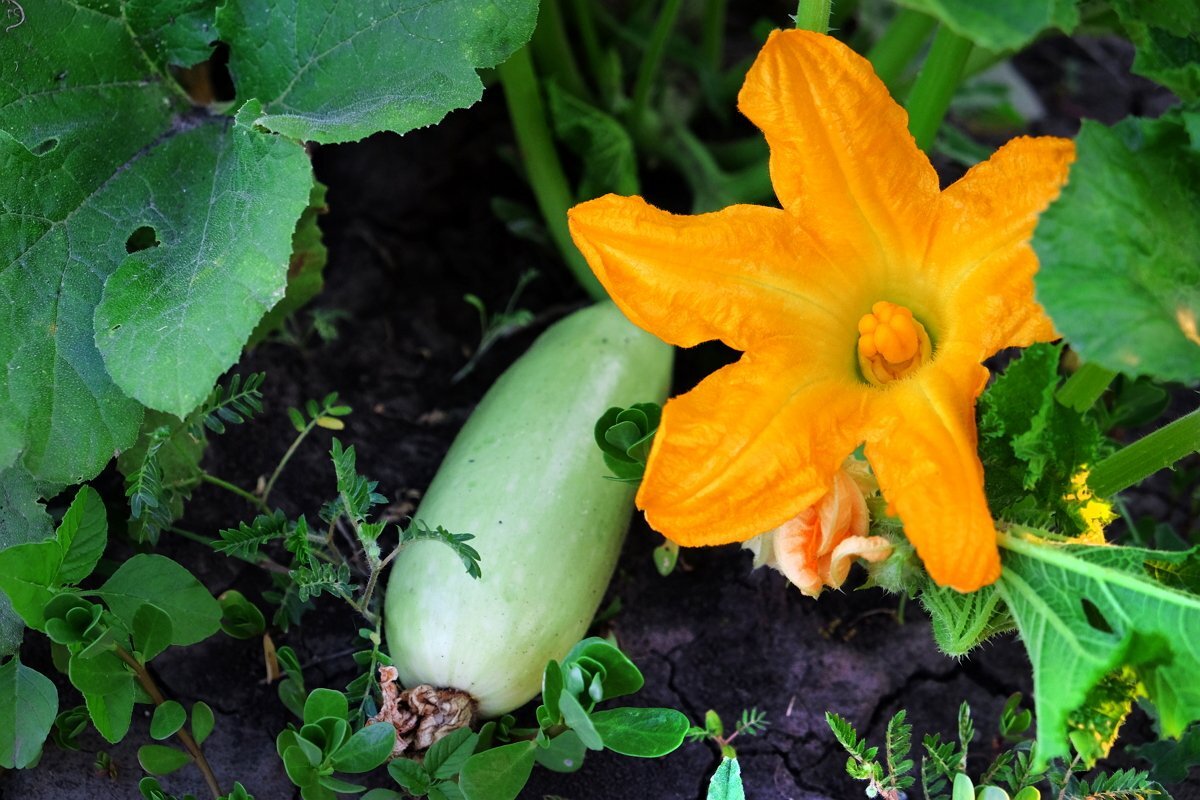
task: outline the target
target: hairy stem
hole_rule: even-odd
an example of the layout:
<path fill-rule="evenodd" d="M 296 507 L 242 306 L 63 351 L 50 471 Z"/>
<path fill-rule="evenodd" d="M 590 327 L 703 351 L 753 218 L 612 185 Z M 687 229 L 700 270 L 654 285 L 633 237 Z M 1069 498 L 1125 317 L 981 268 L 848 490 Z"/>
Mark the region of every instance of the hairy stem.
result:
<path fill-rule="evenodd" d="M 176 734 L 200 771 L 214 799 L 220 798 L 223 794 L 215 774 L 207 761 L 199 744 L 185 728 L 181 728 Z M 144 665 L 122 647 L 116 645 L 115 650 L 118 657 L 132 669 L 138 682 L 152 699 L 156 706 L 164 704 L 166 699 Z"/>
<path fill-rule="evenodd" d="M 795 18 L 797 29 L 806 30 L 824 34 L 828 33 L 833 0 L 799 0 L 797 11 Z"/>
<path fill-rule="evenodd" d="M 282 574 L 290 574 L 290 570 L 267 556 L 262 556 L 256 559 L 247 557 L 234 553 L 228 553 L 233 557 L 271 572 Z M 215 549 L 217 541 L 188 530 L 172 526 L 168 531 L 182 537 Z"/>
<path fill-rule="evenodd" d="M 973 44 L 967 39 L 942 26 L 937 31 L 928 56 L 909 95 L 906 105 L 909 115 L 909 128 L 919 147 L 927 152 L 933 144 L 954 93 L 962 77 L 964 66 Z"/>
<path fill-rule="evenodd" d="M 1090 473 L 1088 484 L 1096 496 L 1107 497 L 1132 486 L 1158 471 L 1195 452 L 1200 452 L 1200 408 L 1130 444 L 1096 464 Z"/>

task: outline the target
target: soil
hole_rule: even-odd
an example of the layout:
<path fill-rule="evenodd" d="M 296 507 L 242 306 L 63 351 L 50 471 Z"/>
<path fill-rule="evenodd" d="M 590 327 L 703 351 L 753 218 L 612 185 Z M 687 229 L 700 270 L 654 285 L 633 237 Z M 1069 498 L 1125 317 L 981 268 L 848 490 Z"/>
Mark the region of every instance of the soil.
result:
<path fill-rule="evenodd" d="M 321 222 L 330 251 L 326 290 L 315 305 L 346 312 L 337 341 L 300 348 L 272 341 L 253 349 L 238 371 L 267 371 L 267 409 L 260 419 L 214 439 L 204 466 L 224 479 L 251 487 L 274 465 L 294 434 L 284 410 L 335 390 L 355 409 L 340 437 L 358 448 L 360 470 L 376 479 L 398 515 L 411 511 L 461 424 L 492 381 L 550 321 L 585 301 L 545 246 L 513 235 L 491 209 L 495 197 L 533 204 L 517 173 L 500 95 L 492 89 L 478 107 L 453 114 L 435 130 L 373 137 L 361 143 L 315 151 L 316 174 L 329 186 L 330 213 Z M 897 599 L 875 591 L 832 593 L 813 603 L 768 571 L 751 572 L 749 556 L 734 547 L 686 551 L 675 574 L 660 578 L 650 558 L 659 538 L 638 521 L 632 530 L 609 596 L 621 609 L 607 624 L 648 679 L 637 703 L 678 707 L 696 721 L 715 708 L 728 723 L 750 706 L 766 712 L 771 726 L 763 736 L 736 741 L 750 799 L 820 800 L 861 796 L 862 786 L 845 777 L 845 759 L 823 721 L 826 709 L 845 716 L 877 743 L 888 717 L 904 706 L 917 734 L 952 731 L 959 702 L 970 701 L 981 733 L 974 759 L 984 763 L 996 745 L 993 734 L 1003 701 L 1014 691 L 1030 692 L 1029 666 L 1020 643 L 1006 637 L 957 662 L 937 653 L 922 611 L 911 603 L 899 620 Z M 274 750 L 274 736 L 291 720 L 264 678 L 261 644 L 218 635 L 196 647 L 165 652 L 152 666 L 167 695 L 188 703 L 203 699 L 217 711 L 217 728 L 204 749 L 226 788 L 238 779 L 260 800 L 297 797 Z M 1035 47 L 1016 62 L 1038 89 L 1049 113 L 1039 130 L 1071 134 L 1081 113 L 1111 122 L 1131 112 L 1154 114 L 1170 97 L 1128 74 L 1129 48 L 1107 41 L 1050 40 Z M 648 761 L 594 753 L 573 776 L 538 770 L 523 797 L 592 800 L 637 797 L 688 800 L 701 798 L 719 756 L 709 744 L 687 744 L 667 758 Z M 139 706 L 130 735 L 116 748 L 87 733 L 79 753 L 48 745 L 39 768 L 0 776 L 0 797 L 9 800 L 134 798 L 141 775 L 135 749 L 148 740 L 148 711 Z M 342 687 L 356 675 L 351 653 L 360 621 L 341 604 L 326 597 L 299 627 L 273 636 L 298 651 L 310 686 Z M 500 343 L 464 382 L 450 382 L 478 341 L 478 317 L 461 295 L 473 291 L 491 308 L 502 308 L 520 272 L 533 266 L 542 272 L 521 302 L 539 316 L 536 325 Z M 289 465 L 272 499 L 289 514 L 314 513 L 333 492 L 328 431 L 318 431 Z M 268 583 L 262 572 L 167 533 L 161 548 L 193 569 L 215 594 L 234 587 L 258 603 Z M 181 526 L 208 535 L 252 516 L 250 506 L 207 485 L 195 493 Z M 683 391 L 730 355 L 718 347 L 682 352 L 676 389 Z M 207 796 L 196 770 L 187 768 L 163 780 L 172 793 Z M 25 661 L 50 673 L 49 655 L 37 637 L 26 645 Z M 117 775 L 98 775 L 93 764 L 99 749 L 110 755 Z M 1132 741 L 1148 736 L 1148 722 L 1139 712 L 1128 728 Z M 1173 789 L 1175 798 L 1200 798 L 1200 779 Z M 110 474 L 99 482 L 118 508 L 119 480 Z M 64 709 L 79 697 L 60 679 Z"/>

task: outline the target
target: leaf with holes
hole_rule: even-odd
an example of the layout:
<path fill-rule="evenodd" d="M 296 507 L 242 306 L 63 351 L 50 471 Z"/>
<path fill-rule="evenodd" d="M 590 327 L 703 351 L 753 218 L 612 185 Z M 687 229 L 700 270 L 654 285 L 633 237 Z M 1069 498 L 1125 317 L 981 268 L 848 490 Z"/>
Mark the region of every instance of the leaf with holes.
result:
<path fill-rule="evenodd" d="M 218 12 L 219 37 L 231 47 L 230 69 L 241 96 L 258 98 L 262 103 L 253 124 L 293 137 L 323 143 L 354 141 L 381 130 L 402 133 L 439 122 L 449 111 L 474 104 L 484 89 L 475 68 L 496 66 L 530 38 L 537 16 L 537 0 L 404 0 L 364 0 L 348 5 L 332 0 L 282 0 L 229 0 Z M 262 47 L 263 42 L 276 42 L 276 47 Z"/>
<path fill-rule="evenodd" d="M 1200 557 L 1200 551 L 1170 552 L 1101 545 L 1067 544 L 1007 533 L 998 538 L 1004 551 L 1003 574 L 997 585 L 1020 631 L 1033 665 L 1039 759 L 1069 758 L 1068 718 L 1087 703 L 1092 690 L 1111 674 L 1131 667 L 1153 706 L 1164 736 L 1179 737 L 1190 723 L 1200 718 L 1200 646 L 1200 597 L 1193 586 L 1167 585 L 1158 576 L 1186 572 Z"/>
<path fill-rule="evenodd" d="M 68 484 L 92 477 L 116 453 L 133 444 L 145 405 L 183 415 L 204 398 L 216 377 L 232 364 L 262 314 L 283 296 L 292 232 L 309 196 L 312 168 L 298 144 L 193 108 L 166 70 L 166 62 L 192 60 L 206 24 L 211 30 L 211 4 L 176 0 L 157 9 L 138 1 L 87 8 L 65 0 L 40 2 L 37 23 L 18 26 L 0 39 L 0 170 L 8 177 L 0 191 L 0 360 L 9 366 L 0 376 L 0 404 L 13 413 L 6 426 L 15 431 L 25 466 L 39 479 Z M 159 26 L 179 11 L 171 25 L 189 27 L 195 36 Z"/>

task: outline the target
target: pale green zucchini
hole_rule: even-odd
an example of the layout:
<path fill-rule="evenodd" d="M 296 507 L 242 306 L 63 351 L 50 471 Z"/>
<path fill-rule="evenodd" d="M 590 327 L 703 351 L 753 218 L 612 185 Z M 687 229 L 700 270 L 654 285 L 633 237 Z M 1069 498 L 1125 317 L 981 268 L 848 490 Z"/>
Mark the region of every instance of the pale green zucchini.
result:
<path fill-rule="evenodd" d="M 672 363 L 671 347 L 632 325 L 611 302 L 584 309 L 552 326 L 491 388 L 457 437 L 414 517 L 456 533 L 472 533 L 481 556 L 482 579 L 469 578 L 455 554 L 436 542 L 420 541 L 407 546 L 394 563 L 386 600 L 386 627 L 390 652 L 405 687 L 425 684 L 468 692 L 476 699 L 481 717 L 497 716 L 519 707 L 537 694 L 547 661 L 562 658 L 585 633 L 612 576 L 631 513 L 634 487 L 604 478 L 608 471 L 593 438 L 593 424 L 609 406 L 664 399 Z"/>

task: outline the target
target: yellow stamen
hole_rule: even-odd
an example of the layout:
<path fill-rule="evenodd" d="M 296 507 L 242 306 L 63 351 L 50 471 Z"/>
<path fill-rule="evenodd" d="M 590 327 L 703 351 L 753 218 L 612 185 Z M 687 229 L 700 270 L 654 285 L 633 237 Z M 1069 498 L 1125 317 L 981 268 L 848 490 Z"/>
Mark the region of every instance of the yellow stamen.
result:
<path fill-rule="evenodd" d="M 858 323 L 859 340 L 857 345 L 858 359 L 863 376 L 871 383 L 881 385 L 908 375 L 929 359 L 932 351 L 931 341 L 924 327 L 907 307 L 886 301 L 878 301 L 872 307 L 872 312 L 863 316 Z"/>

